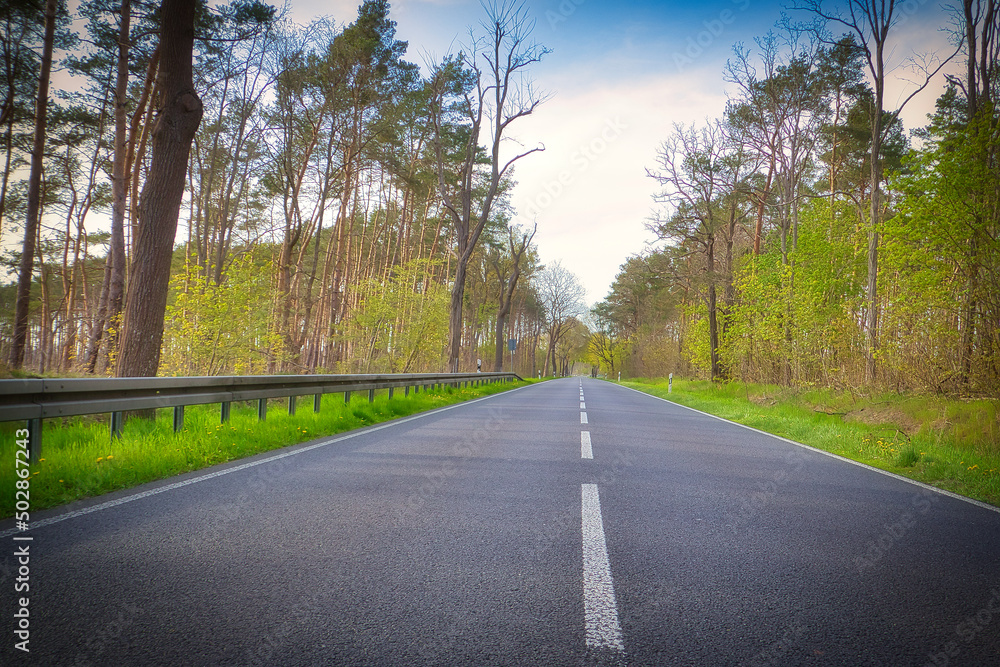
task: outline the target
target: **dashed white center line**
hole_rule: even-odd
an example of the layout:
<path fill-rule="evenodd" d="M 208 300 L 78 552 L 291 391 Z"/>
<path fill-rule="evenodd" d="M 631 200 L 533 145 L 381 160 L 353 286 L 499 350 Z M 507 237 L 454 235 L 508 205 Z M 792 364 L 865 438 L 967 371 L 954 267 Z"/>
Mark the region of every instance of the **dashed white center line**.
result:
<path fill-rule="evenodd" d="M 593 459 L 593 455 L 590 431 L 581 431 L 581 457 L 585 459 Z"/>
<path fill-rule="evenodd" d="M 597 484 L 582 484 L 583 587 L 584 591 L 585 638 L 587 648 L 611 650 L 624 655 L 624 644 L 617 611 L 617 606 L 606 543 Z"/>
<path fill-rule="evenodd" d="M 580 409 L 583 410 L 587 407 L 586 406 L 585 402 L 581 401 L 580 405 Z"/>
<path fill-rule="evenodd" d="M 588 423 L 587 414 L 586 412 L 581 412 L 580 415 L 580 423 L 582 424 L 586 424 Z"/>

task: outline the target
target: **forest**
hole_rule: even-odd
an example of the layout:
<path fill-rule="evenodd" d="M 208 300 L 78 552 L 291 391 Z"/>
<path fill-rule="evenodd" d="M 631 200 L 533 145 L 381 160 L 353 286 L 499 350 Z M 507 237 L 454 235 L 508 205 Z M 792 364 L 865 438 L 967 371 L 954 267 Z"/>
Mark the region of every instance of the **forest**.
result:
<path fill-rule="evenodd" d="M 722 75 L 730 97 L 724 115 L 695 125 L 677 125 L 661 142 L 647 173 L 657 189 L 657 213 L 646 223 L 660 243 L 626 260 L 605 299 L 588 309 L 579 279 L 557 262 L 542 266 L 532 228 L 519 223 L 510 202 L 517 162 L 542 148 L 528 144 L 512 154 L 506 133 L 546 99 L 530 86 L 531 70 L 548 52 L 532 38 L 529 10 L 511 1 L 484 6 L 483 28 L 463 49 L 425 71 L 409 60 L 385 0 L 366 0 L 346 26 L 324 17 L 298 26 L 280 9 L 252 0 L 210 7 L 194 0 L 85 0 L 72 16 L 63 1 L 7 0 L 2 9 L 4 163 L 0 197 L 0 234 L 11 243 L 1 259 L 12 280 L 0 288 L 0 352 L 7 374 L 187 375 L 512 370 L 525 376 L 561 374 L 580 361 L 609 376 L 682 376 L 799 386 L 866 387 L 1000 397 L 1000 124 L 996 108 L 1000 16 L 994 0 L 953 0 L 952 53 L 915 54 L 909 74 L 918 89 L 946 82 L 925 128 L 903 128 L 899 113 L 910 98 L 887 102 L 888 58 L 899 47 L 899 3 L 801 1 L 804 25 L 787 19 L 749 45 L 737 44 Z M 48 90 L 51 69 L 73 74 L 76 90 Z"/>
<path fill-rule="evenodd" d="M 786 24 L 748 45 L 737 45 L 723 73 L 733 92 L 722 117 L 694 126 L 677 126 L 659 146 L 656 163 L 647 170 L 659 189 L 657 213 L 647 225 L 662 243 L 654 250 L 630 258 L 619 273 L 607 297 L 593 308 L 592 353 L 607 367 L 631 376 L 678 375 L 782 385 L 929 392 L 953 395 L 1000 396 L 1000 126 L 997 113 L 998 14 L 995 1 L 965 0 L 952 6 L 954 53 L 911 58 L 909 75 L 917 91 L 944 70 L 963 73 L 948 76 L 927 125 L 908 134 L 899 115 L 908 98 L 891 107 L 885 94 L 890 52 L 903 48 L 896 35 L 901 3 L 848 3 L 839 14 L 818 1 L 801 4 L 819 23 L 806 27 Z"/>
<path fill-rule="evenodd" d="M 511 370 L 528 375 L 562 373 L 587 345 L 584 293 L 576 277 L 557 263 L 541 267 L 531 230 L 514 224 L 509 200 L 514 162 L 530 153 L 504 155 L 503 131 L 541 103 L 519 76 L 547 53 L 532 41 L 524 8 L 510 2 L 486 7 L 484 25 L 495 28 L 424 75 L 406 58 L 408 44 L 397 40 L 387 1 L 367 0 L 348 26 L 323 17 L 301 27 L 269 5 L 243 0 L 213 8 L 186 0 L 150 3 L 92 0 L 73 18 L 60 3 L 6 3 L 3 31 L 7 81 L 3 112 L 5 164 L 2 192 L 3 233 L 26 240 L 3 259 L 20 281 L 3 287 L 2 355 L 10 369 L 49 374 L 170 375 Z M 168 247 L 154 263 L 141 235 L 165 206 L 146 203 L 156 191 L 155 139 L 171 70 L 164 63 L 170 4 L 189 4 L 194 10 L 189 74 L 202 118 L 191 138 L 182 192 Z M 47 42 L 68 54 L 57 66 L 85 83 L 80 90 L 48 95 L 46 114 L 36 113 Z M 129 340 L 129 291 L 138 284 L 135 311 L 147 310 L 150 266 L 155 263 L 164 298 L 160 322 L 134 317 L 144 338 Z M 160 358 L 137 363 L 126 355 L 156 346 Z M 19 286 L 27 298 L 20 334 L 15 310 Z M 37 192 L 32 205 L 33 155 L 41 154 Z M 43 123 L 43 148 L 34 150 L 40 117 Z M 154 330 L 162 330 L 162 344 L 149 341 Z M 82 37 L 72 31 L 82 20 L 87 28 Z"/>

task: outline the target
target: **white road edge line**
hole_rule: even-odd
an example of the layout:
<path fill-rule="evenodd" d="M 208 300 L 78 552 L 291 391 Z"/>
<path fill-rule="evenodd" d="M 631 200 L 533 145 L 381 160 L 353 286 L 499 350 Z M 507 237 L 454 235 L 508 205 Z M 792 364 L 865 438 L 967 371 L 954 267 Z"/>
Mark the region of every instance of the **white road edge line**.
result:
<path fill-rule="evenodd" d="M 581 431 L 581 457 L 585 459 L 593 459 L 593 455 L 591 437 L 589 431 Z"/>
<path fill-rule="evenodd" d="M 623 388 L 657 400 L 731 424 L 829 457 L 925 489 L 995 512 L 1000 514 L 1000 508 L 978 500 L 974 499 L 887 471 L 798 442 L 784 437 L 773 434 L 699 410 L 629 387 Z"/>
<path fill-rule="evenodd" d="M 455 404 L 350 432 L 331 439 L 264 458 L 166 485 L 99 504 L 36 521 L 31 521 L 30 526 L 32 530 L 64 521 L 73 518 L 100 511 L 224 475 L 261 465 L 347 440 L 356 437 L 460 407 L 525 389 L 533 385 L 526 386 Z M 0 531 L 0 539 L 16 534 L 20 530 L 14 528 Z"/>
<path fill-rule="evenodd" d="M 584 483 L 582 487 L 582 535 L 583 557 L 583 582 L 585 621 L 585 638 L 587 647 L 595 649 L 611 649 L 624 654 L 624 646 L 606 543 L 597 485 Z"/>
<path fill-rule="evenodd" d="M 588 422 L 587 413 L 585 412 L 581 412 L 580 415 L 580 423 L 583 424 L 587 424 Z"/>

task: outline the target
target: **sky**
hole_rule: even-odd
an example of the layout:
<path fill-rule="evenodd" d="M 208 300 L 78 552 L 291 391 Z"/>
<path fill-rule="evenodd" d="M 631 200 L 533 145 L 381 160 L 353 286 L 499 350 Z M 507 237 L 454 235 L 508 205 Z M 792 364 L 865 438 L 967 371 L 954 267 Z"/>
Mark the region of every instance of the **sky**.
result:
<path fill-rule="evenodd" d="M 754 39 L 774 29 L 783 12 L 800 17 L 805 15 L 783 9 L 789 3 L 771 0 L 706 0 L 702 2 L 657 2 L 646 0 L 528 0 L 524 5 L 535 21 L 533 37 L 552 52 L 530 70 L 536 87 L 550 96 L 532 115 L 510 126 L 511 134 L 526 148 L 543 145 L 545 150 L 517 162 L 513 200 L 520 224 L 539 224 L 535 241 L 543 263 L 559 261 L 583 282 L 589 306 L 605 298 L 620 267 L 629 256 L 643 252 L 656 240 L 644 226 L 656 206 L 652 198 L 658 189 L 646 170 L 654 168 L 657 149 L 677 124 L 701 123 L 721 116 L 728 96 L 722 72 L 736 42 L 752 47 Z M 485 14 L 478 0 L 395 0 L 389 14 L 397 23 L 397 38 L 409 42 L 408 60 L 424 65 L 458 50 Z M 936 0 L 910 0 L 898 3 L 902 12 L 890 58 L 895 71 L 886 106 L 898 103 L 913 87 L 904 63 L 915 51 L 942 52 L 949 46 L 941 27 L 949 22 Z M 356 15 L 359 0 L 290 0 L 293 19 L 302 24 L 319 15 L 331 16 L 339 23 L 349 23 Z M 923 125 L 945 83 L 940 75 L 924 93 L 907 105 L 902 117 L 908 130 Z"/>

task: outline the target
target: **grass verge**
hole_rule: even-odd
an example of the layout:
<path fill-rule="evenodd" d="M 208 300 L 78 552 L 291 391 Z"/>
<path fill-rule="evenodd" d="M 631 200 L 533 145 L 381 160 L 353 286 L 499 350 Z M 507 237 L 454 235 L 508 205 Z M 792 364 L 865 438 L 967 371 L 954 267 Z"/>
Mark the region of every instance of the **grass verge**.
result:
<path fill-rule="evenodd" d="M 220 405 L 189 406 L 185 411 L 184 429 L 174 434 L 171 409 L 157 411 L 156 420 L 129 419 L 118 439 L 111 441 L 107 415 L 45 420 L 40 461 L 30 467 L 30 511 L 37 511 L 219 464 L 276 449 L 519 387 L 531 381 L 458 388 L 447 387 L 403 396 L 397 392 L 390 400 L 384 390 L 369 404 L 366 393 L 354 393 L 349 405 L 344 403 L 343 394 L 324 394 L 320 412 L 313 412 L 311 397 L 301 397 L 296 414 L 288 414 L 286 398 L 269 401 L 266 421 L 258 420 L 256 402 L 232 403 L 230 421 L 220 424 Z M 0 423 L 0 504 L 0 519 L 14 516 L 16 475 L 15 468 L 16 430 L 24 427 L 21 423 Z"/>
<path fill-rule="evenodd" d="M 734 382 L 720 385 L 709 382 L 674 379 L 672 394 L 665 380 L 636 380 L 622 384 L 714 415 L 972 498 L 1000 506 L 1000 401 L 951 399 L 935 396 L 889 394 L 865 397 L 855 394 L 824 389 L 806 390 Z"/>

